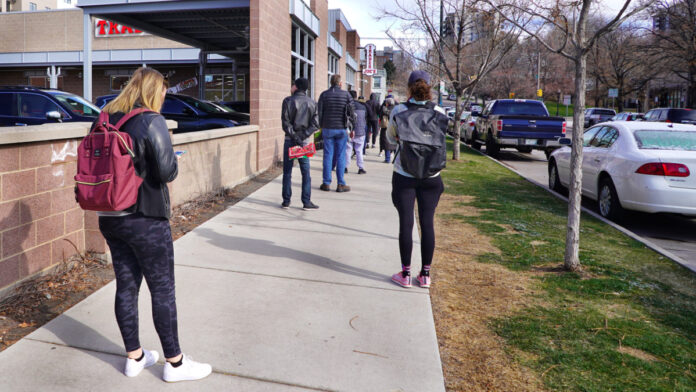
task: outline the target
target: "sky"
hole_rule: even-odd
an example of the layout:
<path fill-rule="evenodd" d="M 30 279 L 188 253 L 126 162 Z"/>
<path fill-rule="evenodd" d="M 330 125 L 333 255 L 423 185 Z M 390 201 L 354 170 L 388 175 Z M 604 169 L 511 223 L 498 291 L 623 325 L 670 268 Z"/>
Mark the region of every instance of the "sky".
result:
<path fill-rule="evenodd" d="M 379 7 L 386 7 L 393 6 L 394 0 L 328 0 L 330 9 L 341 8 L 352 28 L 357 30 L 361 38 L 361 44 L 374 43 L 379 50 L 386 46 L 395 46 L 387 37 L 385 32 L 395 20 L 389 20 L 377 21 L 375 17 L 380 14 Z M 625 0 L 600 0 L 600 3 L 608 14 L 618 11 L 623 4 Z M 402 0 L 407 2 L 416 0 Z"/>

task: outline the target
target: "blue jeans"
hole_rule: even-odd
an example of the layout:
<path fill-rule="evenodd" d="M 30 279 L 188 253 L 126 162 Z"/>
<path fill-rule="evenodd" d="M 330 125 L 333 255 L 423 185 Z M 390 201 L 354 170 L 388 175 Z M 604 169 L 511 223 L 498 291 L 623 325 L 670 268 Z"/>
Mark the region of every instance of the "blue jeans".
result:
<path fill-rule="evenodd" d="M 385 150 L 385 162 L 390 162 L 391 160 L 391 151 L 389 150 Z"/>
<path fill-rule="evenodd" d="M 297 144 L 290 140 L 285 140 L 284 145 L 283 172 L 283 176 L 282 195 L 283 201 L 289 203 L 292 195 L 291 184 L 291 178 L 293 166 L 293 160 L 289 159 L 288 152 L 289 148 Z M 302 191 L 301 200 L 304 205 L 309 204 L 311 197 L 311 183 L 309 158 L 305 157 L 296 159 L 298 160 L 302 176 Z"/>
<path fill-rule="evenodd" d="M 344 173 L 346 165 L 345 159 L 342 159 L 345 155 L 347 140 L 347 129 L 322 129 L 322 135 L 324 144 L 323 167 L 323 184 L 330 185 L 332 181 L 332 165 L 334 156 L 337 156 L 336 169 L 337 180 L 339 185 L 346 185 L 344 178 Z"/>

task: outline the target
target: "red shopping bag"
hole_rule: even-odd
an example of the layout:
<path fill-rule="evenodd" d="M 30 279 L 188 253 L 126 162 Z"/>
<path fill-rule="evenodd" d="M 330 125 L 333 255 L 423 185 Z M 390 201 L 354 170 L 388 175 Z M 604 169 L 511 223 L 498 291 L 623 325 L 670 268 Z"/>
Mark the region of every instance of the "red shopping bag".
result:
<path fill-rule="evenodd" d="M 304 146 L 294 146 L 289 148 L 288 153 L 290 159 L 293 159 L 305 157 L 312 157 L 316 152 L 316 148 L 314 143 L 310 143 Z"/>

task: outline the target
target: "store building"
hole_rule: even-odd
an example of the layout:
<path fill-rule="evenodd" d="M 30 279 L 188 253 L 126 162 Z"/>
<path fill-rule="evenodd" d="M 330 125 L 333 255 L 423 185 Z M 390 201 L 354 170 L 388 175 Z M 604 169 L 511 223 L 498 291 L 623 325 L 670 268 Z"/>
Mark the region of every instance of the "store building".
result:
<path fill-rule="evenodd" d="M 362 78 L 359 58 L 360 38 L 340 10 L 328 10 L 328 0 L 172 0 L 79 0 L 76 8 L 31 11 L 21 10 L 0 13 L 0 85 L 31 85 L 48 88 L 54 81 L 57 88 L 92 99 L 107 94 L 118 93 L 133 71 L 143 65 L 154 67 L 167 76 L 180 93 L 215 100 L 247 102 L 250 110 L 251 126 L 174 135 L 174 145 L 189 152 L 180 169 L 180 178 L 173 183 L 173 207 L 205 192 L 231 186 L 269 168 L 281 159 L 284 136 L 281 125 L 281 104 L 295 78 L 303 76 L 311 80 L 310 94 L 316 99 L 328 87 L 330 74 L 341 74 L 345 88 L 359 90 L 362 95 L 370 96 L 373 78 Z M 0 132 L 0 151 L 4 160 L 0 163 L 0 239 L 13 247 L 3 247 L 0 256 L 0 294 L 19 282 L 56 265 L 66 254 L 64 237 L 69 236 L 80 250 L 106 251 L 105 243 L 96 227 L 95 214 L 86 214 L 75 204 L 73 191 L 76 147 L 85 130 L 76 125 L 65 123 L 70 135 L 59 125 L 52 124 L 36 135 L 27 129 L 13 129 L 7 133 Z M 27 135 L 26 139 L 18 140 L 12 135 Z M 46 229 L 63 227 L 56 232 Z"/>

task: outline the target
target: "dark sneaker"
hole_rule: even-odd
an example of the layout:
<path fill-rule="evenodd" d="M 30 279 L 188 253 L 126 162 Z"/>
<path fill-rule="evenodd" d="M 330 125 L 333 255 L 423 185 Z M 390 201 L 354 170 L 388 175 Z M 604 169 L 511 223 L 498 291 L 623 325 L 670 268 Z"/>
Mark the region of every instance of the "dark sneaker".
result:
<path fill-rule="evenodd" d="M 359 169 L 358 174 L 366 174 L 366 171 L 363 169 Z"/>
<path fill-rule="evenodd" d="M 307 210 L 305 211 L 312 210 L 316 210 L 320 207 L 310 201 L 309 203 L 303 205 L 303 210 Z"/>
<path fill-rule="evenodd" d="M 320 190 L 325 191 L 330 191 L 330 186 L 327 184 L 322 184 L 319 188 Z"/>
<path fill-rule="evenodd" d="M 281 208 L 285 209 L 289 208 L 290 204 L 290 202 L 285 202 L 285 201 L 281 204 Z"/>
<path fill-rule="evenodd" d="M 344 192 L 348 192 L 350 191 L 350 187 L 347 185 L 338 185 L 336 191 L 337 192 L 341 193 Z"/>

